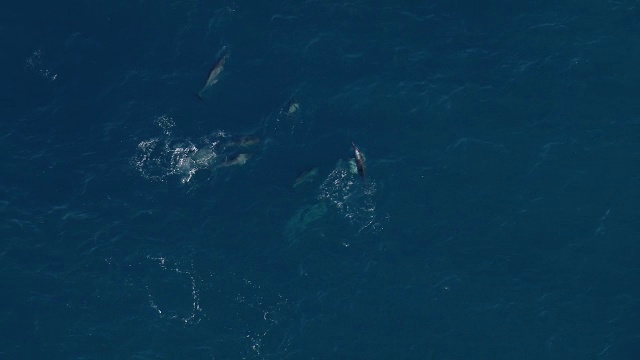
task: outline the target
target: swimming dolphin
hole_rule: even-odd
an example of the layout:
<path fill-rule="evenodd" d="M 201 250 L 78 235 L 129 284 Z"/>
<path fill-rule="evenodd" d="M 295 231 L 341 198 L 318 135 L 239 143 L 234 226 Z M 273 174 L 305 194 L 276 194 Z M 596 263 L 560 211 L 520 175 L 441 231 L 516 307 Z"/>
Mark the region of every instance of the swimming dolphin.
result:
<path fill-rule="evenodd" d="M 243 147 L 249 147 L 257 144 L 261 142 L 261 138 L 259 136 L 255 135 L 246 135 L 241 137 L 236 140 L 230 142 L 230 145 L 233 145 Z"/>
<path fill-rule="evenodd" d="M 352 142 L 352 145 L 354 149 L 355 154 L 355 158 L 357 169 L 357 171 L 361 178 L 365 177 L 366 170 L 366 166 L 364 154 L 360 151 L 356 145 Z"/>
<path fill-rule="evenodd" d="M 209 87 L 218 82 L 220 74 L 224 69 L 225 64 L 230 55 L 230 51 L 227 50 L 226 46 L 220 50 L 218 58 L 215 64 L 210 72 L 207 80 L 205 84 L 201 90 L 197 94 L 198 98 L 204 101 L 203 92 L 209 88 Z"/>
<path fill-rule="evenodd" d="M 216 167 L 228 167 L 238 165 L 243 165 L 251 158 L 251 154 L 242 153 L 234 156 L 230 158 L 227 158 L 226 161 L 221 164 L 220 164 Z"/>
<path fill-rule="evenodd" d="M 292 115 L 299 110 L 300 106 L 298 102 L 296 100 L 294 96 L 292 96 L 287 103 L 285 107 L 286 112 L 285 113 L 290 116 Z"/>
<path fill-rule="evenodd" d="M 318 174 L 318 168 L 316 167 L 312 167 L 314 168 L 308 169 L 299 174 L 294 181 L 293 185 L 293 189 L 300 185 L 314 180 Z"/>

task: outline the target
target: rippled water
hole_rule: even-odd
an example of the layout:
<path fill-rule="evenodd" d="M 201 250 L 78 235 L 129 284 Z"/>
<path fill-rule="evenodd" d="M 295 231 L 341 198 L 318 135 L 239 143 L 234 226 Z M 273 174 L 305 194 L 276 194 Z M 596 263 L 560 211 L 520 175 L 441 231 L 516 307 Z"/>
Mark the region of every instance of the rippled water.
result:
<path fill-rule="evenodd" d="M 638 110 L 638 6 L 633 2 L 531 2 L 527 3 L 413 2 L 139 2 L 123 1 L 106 3 L 7 4 L 3 15 L 5 85 L 1 95 L 0 148 L 0 238 L 0 358 L 378 359 L 545 359 L 590 358 L 635 359 L 640 352 L 638 266 Z M 354 169 L 354 143 L 366 156 L 367 173 L 363 179 Z M 200 91 L 223 54 L 228 54 L 216 82 Z"/>

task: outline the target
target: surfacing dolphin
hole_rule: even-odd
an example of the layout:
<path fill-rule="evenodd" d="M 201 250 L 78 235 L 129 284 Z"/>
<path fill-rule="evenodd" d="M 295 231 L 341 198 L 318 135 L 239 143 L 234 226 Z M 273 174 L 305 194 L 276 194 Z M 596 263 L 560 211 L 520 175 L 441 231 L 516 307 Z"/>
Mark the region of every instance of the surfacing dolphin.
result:
<path fill-rule="evenodd" d="M 366 170 L 366 166 L 364 154 L 360 151 L 358 147 L 352 141 L 352 145 L 354 149 L 356 166 L 357 167 L 357 171 L 361 178 L 365 177 Z"/>

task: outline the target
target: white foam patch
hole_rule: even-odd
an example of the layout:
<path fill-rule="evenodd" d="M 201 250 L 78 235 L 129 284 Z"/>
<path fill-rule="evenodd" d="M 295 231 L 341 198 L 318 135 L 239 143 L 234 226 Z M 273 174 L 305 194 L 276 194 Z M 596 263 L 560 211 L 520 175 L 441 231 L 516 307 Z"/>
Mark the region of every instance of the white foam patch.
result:
<path fill-rule="evenodd" d="M 354 165 L 352 161 L 346 162 L 341 160 L 320 186 L 320 194 L 318 198 L 331 204 L 338 213 L 352 224 L 358 227 L 360 231 L 368 230 L 377 232 L 383 228 L 388 219 L 387 215 L 381 215 L 377 213 L 375 197 L 376 193 L 376 183 L 372 178 L 361 179 L 358 175 Z"/>
<path fill-rule="evenodd" d="M 218 130 L 209 135 L 193 140 L 186 138 L 174 138 L 173 131 L 176 122 L 165 114 L 157 118 L 154 122 L 164 135 L 144 140 L 138 143 L 135 155 L 132 160 L 133 166 L 140 172 L 142 176 L 150 180 L 163 181 L 172 176 L 177 176 L 182 183 L 188 183 L 198 171 L 205 169 L 213 170 L 218 163 L 220 154 L 228 155 L 225 150 L 232 147 L 226 139 L 230 136 L 224 131 Z"/>

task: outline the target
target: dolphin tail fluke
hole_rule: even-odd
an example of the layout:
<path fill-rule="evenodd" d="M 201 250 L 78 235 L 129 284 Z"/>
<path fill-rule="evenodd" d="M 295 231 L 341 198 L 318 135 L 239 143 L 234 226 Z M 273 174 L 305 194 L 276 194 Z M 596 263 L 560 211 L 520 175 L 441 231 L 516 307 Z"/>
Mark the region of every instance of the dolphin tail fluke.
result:
<path fill-rule="evenodd" d="M 205 99 L 202 94 L 202 90 L 198 92 L 197 91 L 196 95 L 201 101 L 205 101 Z"/>

